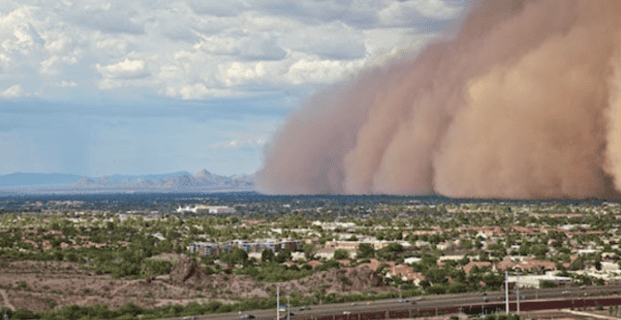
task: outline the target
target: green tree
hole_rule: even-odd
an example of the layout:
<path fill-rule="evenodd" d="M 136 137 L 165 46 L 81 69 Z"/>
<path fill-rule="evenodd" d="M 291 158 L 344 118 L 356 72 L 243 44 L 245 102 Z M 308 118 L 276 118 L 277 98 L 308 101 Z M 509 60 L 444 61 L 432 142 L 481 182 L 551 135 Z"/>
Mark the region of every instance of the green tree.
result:
<path fill-rule="evenodd" d="M 595 257 L 594 266 L 598 271 L 602 269 L 601 268 L 602 257 L 601 253 Z"/>
<path fill-rule="evenodd" d="M 302 251 L 304 252 L 306 260 L 308 261 L 312 260 L 314 257 L 313 253 L 315 246 L 314 244 L 310 243 L 306 243 L 302 245 Z"/>
<path fill-rule="evenodd" d="M 292 255 L 290 249 L 283 249 L 279 251 L 276 257 L 276 261 L 279 263 L 283 263 L 287 261 L 291 260 Z"/>
<path fill-rule="evenodd" d="M 275 256 L 273 251 L 269 249 L 266 249 L 262 252 L 261 257 L 261 261 L 265 262 L 269 262 L 274 261 L 275 257 Z"/>
<path fill-rule="evenodd" d="M 370 258 L 375 256 L 375 250 L 373 246 L 371 244 L 361 243 L 358 248 L 357 251 L 358 257 L 362 259 Z"/>
<path fill-rule="evenodd" d="M 347 250 L 341 249 L 336 249 L 334 253 L 334 259 L 336 260 L 345 259 L 349 259 L 349 254 Z"/>

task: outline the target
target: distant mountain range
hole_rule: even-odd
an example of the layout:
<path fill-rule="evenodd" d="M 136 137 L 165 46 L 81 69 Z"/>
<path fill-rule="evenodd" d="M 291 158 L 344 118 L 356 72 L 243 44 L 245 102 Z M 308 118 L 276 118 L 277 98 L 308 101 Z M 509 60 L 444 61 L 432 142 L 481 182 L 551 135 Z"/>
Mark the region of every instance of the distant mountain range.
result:
<path fill-rule="evenodd" d="M 115 175 L 99 177 L 88 177 L 70 174 L 50 173 L 14 173 L 0 176 L 0 189 L 40 188 L 45 189 L 85 189 L 112 190 L 116 189 L 147 190 L 185 190 L 216 189 L 220 188 L 231 189 L 254 189 L 254 175 L 244 175 L 224 176 L 213 174 L 206 170 L 202 170 L 193 175 L 189 172 L 183 171 L 165 174 L 135 175 Z"/>

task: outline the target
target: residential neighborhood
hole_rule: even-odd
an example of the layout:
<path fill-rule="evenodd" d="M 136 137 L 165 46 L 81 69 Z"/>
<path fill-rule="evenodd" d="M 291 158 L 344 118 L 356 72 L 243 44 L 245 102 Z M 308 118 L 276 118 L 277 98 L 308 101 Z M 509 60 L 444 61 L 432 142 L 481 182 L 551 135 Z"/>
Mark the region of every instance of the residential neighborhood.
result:
<path fill-rule="evenodd" d="M 242 303 L 252 297 L 269 305 L 276 285 L 285 284 L 296 287 L 293 305 L 322 304 L 387 298 L 479 292 L 501 292 L 507 283 L 510 289 L 595 286 L 621 283 L 619 236 L 621 232 L 621 204 L 606 201 L 565 203 L 476 202 L 398 197 L 367 199 L 363 197 L 342 198 L 338 196 L 269 198 L 251 194 L 218 201 L 205 197 L 146 198 L 125 203 L 100 197 L 83 200 L 58 198 L 45 200 L 0 202 L 0 248 L 5 266 L 27 262 L 41 267 L 53 263 L 66 264 L 86 277 L 98 276 L 122 283 L 122 287 L 162 285 L 186 288 L 167 299 L 150 290 L 131 291 L 137 306 L 151 310 L 192 303 L 204 304 L 213 301 Z M 32 294 L 11 281 L 17 270 L 0 277 L 0 287 L 8 293 L 8 302 L 21 300 L 20 296 Z M 44 303 L 32 312 L 53 312 L 67 303 L 46 289 L 36 293 Z M 106 304 L 108 308 L 122 307 L 120 301 Z M 31 291 L 38 286 L 22 279 Z M 95 294 L 100 289 L 92 288 L 88 294 Z M 87 300 L 75 297 L 86 306 Z"/>

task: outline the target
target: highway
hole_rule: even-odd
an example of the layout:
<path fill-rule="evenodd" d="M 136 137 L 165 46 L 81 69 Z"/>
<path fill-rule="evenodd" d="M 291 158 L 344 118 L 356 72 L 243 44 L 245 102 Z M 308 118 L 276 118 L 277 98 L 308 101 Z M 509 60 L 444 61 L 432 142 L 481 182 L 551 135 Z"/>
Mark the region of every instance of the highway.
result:
<path fill-rule="evenodd" d="M 501 304 L 504 311 L 505 293 L 499 291 L 483 293 L 479 292 L 474 293 L 452 294 L 407 298 L 401 301 L 397 299 L 380 300 L 376 301 L 309 306 L 309 310 L 300 311 L 298 306 L 291 309 L 294 314 L 290 320 L 297 320 L 319 318 L 327 316 L 345 315 L 345 317 L 338 317 L 348 319 L 351 314 L 353 320 L 358 319 L 360 314 L 377 313 L 392 311 L 401 311 L 408 315 L 418 314 L 424 311 L 448 309 L 452 308 L 465 309 L 487 305 L 497 307 Z M 525 303 L 529 301 L 552 300 L 578 300 L 598 296 L 618 296 L 621 292 L 621 284 L 612 286 L 592 286 L 580 288 L 576 287 L 561 287 L 552 289 L 528 290 L 520 290 L 520 300 Z M 276 309 L 270 310 L 260 310 L 248 311 L 241 314 L 237 313 L 218 314 L 205 316 L 195 316 L 196 320 L 223 320 L 240 319 L 243 314 L 253 314 L 257 320 L 276 320 Z M 511 289 L 509 297 L 512 304 L 516 302 L 516 296 L 515 291 Z M 286 315 L 282 311 L 281 317 Z"/>

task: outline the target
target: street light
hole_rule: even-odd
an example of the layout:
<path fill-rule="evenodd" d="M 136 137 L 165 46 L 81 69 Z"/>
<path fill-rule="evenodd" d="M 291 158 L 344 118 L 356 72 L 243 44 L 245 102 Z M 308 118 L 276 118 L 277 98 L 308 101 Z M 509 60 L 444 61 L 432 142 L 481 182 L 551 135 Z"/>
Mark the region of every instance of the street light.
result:
<path fill-rule="evenodd" d="M 519 316 L 520 308 L 520 304 L 519 283 L 519 273 L 520 272 L 516 273 L 517 278 L 516 279 L 516 286 L 515 284 L 516 292 L 516 311 Z M 509 272 L 505 271 L 505 283 L 506 309 L 506 313 L 509 314 L 509 293 L 508 289 L 509 285 L 508 273 Z"/>
<path fill-rule="evenodd" d="M 505 298 L 506 306 L 506 313 L 508 316 L 509 312 L 509 297 L 508 290 L 509 284 L 508 273 L 509 272 L 505 271 L 505 294 L 506 300 Z"/>

